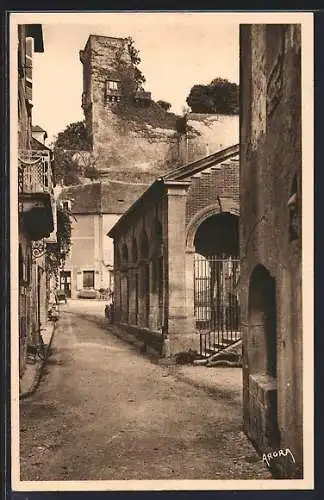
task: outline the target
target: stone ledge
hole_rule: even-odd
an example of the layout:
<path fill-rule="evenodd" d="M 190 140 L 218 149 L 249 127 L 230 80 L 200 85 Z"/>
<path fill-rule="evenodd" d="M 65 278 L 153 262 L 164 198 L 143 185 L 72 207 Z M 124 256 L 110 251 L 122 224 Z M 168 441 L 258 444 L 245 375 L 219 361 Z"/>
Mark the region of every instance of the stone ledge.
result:
<path fill-rule="evenodd" d="M 23 376 L 20 381 L 19 386 L 19 399 L 24 399 L 34 394 L 38 387 L 41 380 L 42 375 L 44 367 L 47 361 L 49 355 L 54 334 L 56 330 L 56 326 L 57 322 L 48 322 L 47 328 L 42 331 L 42 335 L 44 343 L 44 355 L 43 359 L 35 360 L 35 364 L 28 365 Z"/>
<path fill-rule="evenodd" d="M 155 350 L 160 354 L 162 354 L 163 344 L 163 338 L 161 333 L 147 328 L 135 325 L 131 325 L 126 323 L 116 322 L 115 325 L 121 328 L 127 332 L 131 334 L 145 345 L 151 347 Z"/>
<path fill-rule="evenodd" d="M 277 392 L 277 382 L 275 378 L 270 375 L 259 373 L 261 374 L 249 374 L 249 390 L 250 396 L 257 400 L 258 402 L 264 406 L 268 406 L 272 404 Z"/>

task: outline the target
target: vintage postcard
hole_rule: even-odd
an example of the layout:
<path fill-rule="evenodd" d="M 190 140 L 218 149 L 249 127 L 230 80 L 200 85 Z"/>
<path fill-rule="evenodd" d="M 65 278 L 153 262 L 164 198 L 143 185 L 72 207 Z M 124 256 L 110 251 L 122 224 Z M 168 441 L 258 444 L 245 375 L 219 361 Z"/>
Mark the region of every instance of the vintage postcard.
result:
<path fill-rule="evenodd" d="M 65 491 L 313 489 L 313 122 L 313 17 L 312 13 L 134 12 L 105 12 L 98 13 L 18 12 L 10 14 L 11 262 L 11 341 L 12 489 L 16 491 Z"/>

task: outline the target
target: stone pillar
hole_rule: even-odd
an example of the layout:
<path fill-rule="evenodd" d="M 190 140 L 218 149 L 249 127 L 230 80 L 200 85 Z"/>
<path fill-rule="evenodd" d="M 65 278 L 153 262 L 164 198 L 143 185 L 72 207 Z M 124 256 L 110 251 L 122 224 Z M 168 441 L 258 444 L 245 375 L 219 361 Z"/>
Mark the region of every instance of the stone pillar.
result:
<path fill-rule="evenodd" d="M 149 325 L 152 330 L 158 330 L 159 326 L 159 278 L 160 280 L 159 271 L 159 256 L 155 255 L 151 261 L 150 264 L 150 306 L 149 321 Z"/>
<path fill-rule="evenodd" d="M 185 224 L 186 196 L 190 183 L 186 182 L 172 182 L 166 182 L 167 212 L 167 252 L 166 256 L 167 290 L 165 306 L 166 331 L 168 338 L 170 354 L 173 355 L 180 351 L 187 350 L 191 345 L 193 334 L 188 323 L 188 315 L 186 293 L 185 238 L 186 240 Z"/>
<path fill-rule="evenodd" d="M 138 312 L 138 325 L 142 327 L 148 327 L 149 313 L 149 298 L 150 288 L 149 290 L 150 274 L 149 262 L 147 259 L 143 259 L 140 263 L 139 272 L 139 296 L 138 307 L 139 305 Z"/>
<path fill-rule="evenodd" d="M 136 297 L 137 290 L 136 289 L 136 284 L 138 269 L 134 264 L 133 266 L 129 268 L 129 319 L 128 323 L 132 325 L 136 325 L 138 320 L 137 317 L 138 316 L 137 311 L 138 306 L 137 303 L 138 299 Z"/>

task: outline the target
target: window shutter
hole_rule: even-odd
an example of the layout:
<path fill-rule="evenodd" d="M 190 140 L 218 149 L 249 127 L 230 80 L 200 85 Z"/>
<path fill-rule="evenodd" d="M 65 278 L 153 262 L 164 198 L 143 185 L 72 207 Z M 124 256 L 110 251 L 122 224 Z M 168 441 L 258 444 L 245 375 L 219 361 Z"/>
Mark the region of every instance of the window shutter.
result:
<path fill-rule="evenodd" d="M 94 278 L 94 286 L 95 290 L 99 290 L 100 287 L 101 289 L 100 279 L 100 275 L 99 271 L 95 271 Z"/>
<path fill-rule="evenodd" d="M 82 272 L 80 271 L 79 271 L 76 276 L 76 286 L 77 290 L 79 290 L 83 288 Z"/>

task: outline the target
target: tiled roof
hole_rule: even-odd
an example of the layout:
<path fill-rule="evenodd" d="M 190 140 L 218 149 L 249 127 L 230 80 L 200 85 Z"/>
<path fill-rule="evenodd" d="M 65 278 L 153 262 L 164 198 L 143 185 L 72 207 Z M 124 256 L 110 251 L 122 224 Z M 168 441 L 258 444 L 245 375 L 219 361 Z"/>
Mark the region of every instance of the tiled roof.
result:
<path fill-rule="evenodd" d="M 176 181 L 184 180 L 209 168 L 219 165 L 228 160 L 236 158 L 239 154 L 239 145 L 237 144 L 222 150 L 200 159 L 196 161 L 177 168 L 167 172 L 162 176 L 164 180 L 178 180 Z"/>
<path fill-rule="evenodd" d="M 239 144 L 237 144 L 216 152 L 199 160 L 167 172 L 162 176 L 157 179 L 149 186 L 143 192 L 140 199 L 135 199 L 132 205 L 128 209 L 110 230 L 108 236 L 114 238 L 118 231 L 123 225 L 126 220 L 136 211 L 139 206 L 143 205 L 144 201 L 151 197 L 158 196 L 161 191 L 161 186 L 165 183 L 172 182 L 170 183 L 184 184 L 189 182 L 192 176 L 216 166 L 224 164 L 224 166 L 226 161 L 239 161 Z"/>
<path fill-rule="evenodd" d="M 32 132 L 47 132 L 43 129 L 38 125 L 33 125 L 32 128 Z"/>
<path fill-rule="evenodd" d="M 49 148 L 44 144 L 39 141 L 33 137 L 31 139 L 31 148 L 34 150 L 46 150 L 51 151 L 51 149 Z"/>
<path fill-rule="evenodd" d="M 72 186 L 64 188 L 60 195 L 60 199 L 72 199 L 71 210 L 73 214 L 87 214 L 102 213 L 123 214 L 146 189 L 149 186 L 145 184 L 138 184 L 126 183 L 119 181 L 107 181 L 103 182 L 94 182 L 87 184 Z"/>

